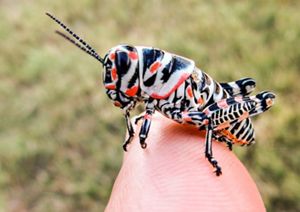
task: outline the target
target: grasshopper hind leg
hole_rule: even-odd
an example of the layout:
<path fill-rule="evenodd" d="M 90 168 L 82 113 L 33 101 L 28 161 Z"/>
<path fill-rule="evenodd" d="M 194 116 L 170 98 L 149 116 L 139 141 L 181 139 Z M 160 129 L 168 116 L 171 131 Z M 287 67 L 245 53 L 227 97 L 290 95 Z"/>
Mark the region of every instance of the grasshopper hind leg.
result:
<path fill-rule="evenodd" d="M 205 156 L 213 167 L 215 168 L 215 172 L 217 176 L 220 176 L 222 174 L 222 170 L 220 166 L 219 166 L 217 161 L 213 156 L 212 149 L 212 145 L 213 129 L 211 121 L 210 120 L 207 126 L 207 129 L 205 141 Z"/>
<path fill-rule="evenodd" d="M 250 78 L 243 78 L 236 81 L 224 83 L 220 83 L 220 84 L 230 95 L 231 96 L 239 96 L 237 95 L 248 96 L 255 88 L 256 84 L 254 79 Z"/>

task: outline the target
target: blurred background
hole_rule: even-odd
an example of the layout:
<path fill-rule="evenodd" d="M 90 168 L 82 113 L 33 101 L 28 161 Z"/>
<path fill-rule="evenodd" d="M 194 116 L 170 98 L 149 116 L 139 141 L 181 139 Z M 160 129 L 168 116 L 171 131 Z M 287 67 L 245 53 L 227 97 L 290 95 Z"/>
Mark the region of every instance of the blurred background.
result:
<path fill-rule="evenodd" d="M 60 27 L 45 15 L 46 11 L 54 14 L 90 43 L 102 56 L 112 46 L 122 43 L 137 45 L 154 46 L 195 60 L 196 64 L 218 81 L 230 81 L 245 77 L 255 78 L 257 82 L 256 92 L 264 90 L 272 90 L 277 94 L 276 105 L 269 111 L 254 119 L 257 138 L 257 144 L 248 148 L 235 147 L 235 151 L 251 173 L 256 182 L 269 211 L 300 211 L 300 94 L 300 1 L 294 0 L 253 1 L 147 0 L 125 0 L 39 1 L 0 0 L 0 196 L 0 211 L 102 211 L 107 203 L 114 180 L 121 165 L 123 152 L 121 146 L 125 133 L 125 124 L 120 110 L 114 107 L 105 95 L 101 76 L 102 68 L 98 62 L 58 36 L 53 32 Z"/>

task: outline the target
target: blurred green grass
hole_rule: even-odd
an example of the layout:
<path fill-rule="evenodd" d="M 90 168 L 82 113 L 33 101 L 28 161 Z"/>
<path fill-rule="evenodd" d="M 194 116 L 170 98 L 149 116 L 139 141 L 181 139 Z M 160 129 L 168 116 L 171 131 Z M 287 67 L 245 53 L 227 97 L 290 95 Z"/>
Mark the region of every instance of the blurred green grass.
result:
<path fill-rule="evenodd" d="M 98 63 L 52 32 L 59 27 L 43 14 L 47 11 L 53 13 L 94 46 L 102 55 L 111 47 L 120 43 L 154 46 L 195 60 L 198 66 L 219 81 L 228 81 L 247 76 L 257 79 L 257 90 L 273 90 L 277 95 L 276 105 L 268 112 L 254 120 L 257 137 L 257 144 L 249 148 L 234 148 L 254 177 L 263 196 L 264 201 L 269 211 L 300 211 L 300 160 L 300 92 L 300 24 L 299 1 L 286 0 L 260 1 L 237 1 L 159 0 L 139 1 L 103 0 L 99 1 L 85 0 L 76 2 L 68 0 L 64 1 L 17 1 L 1 0 L 0 5 L 0 143 L 0 211 L 102 211 L 108 199 L 112 185 L 121 163 L 122 153 L 121 145 L 125 132 L 125 125 L 120 111 L 113 107 L 105 95 L 101 80 L 102 69 Z"/>

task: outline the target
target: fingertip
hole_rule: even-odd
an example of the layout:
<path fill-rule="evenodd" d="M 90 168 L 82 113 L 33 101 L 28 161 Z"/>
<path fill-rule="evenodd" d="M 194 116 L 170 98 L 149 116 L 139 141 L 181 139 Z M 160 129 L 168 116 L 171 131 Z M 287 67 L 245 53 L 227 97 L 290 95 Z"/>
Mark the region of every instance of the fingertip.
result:
<path fill-rule="evenodd" d="M 213 168 L 204 156 L 205 144 L 204 137 L 204 132 L 200 132 L 193 127 L 180 125 L 160 115 L 154 115 L 151 128 L 147 141 L 148 146 L 144 151 L 140 147 L 138 137 L 134 138 L 128 152 L 125 156 L 123 165 L 114 186 L 110 201 L 107 207 L 107 211 L 137 211 L 214 211 L 218 210 L 227 211 L 266 211 L 257 187 L 245 168 L 233 153 L 223 144 L 217 142 L 213 142 L 213 153 L 215 158 L 219 163 L 222 168 L 222 175 L 216 176 Z"/>

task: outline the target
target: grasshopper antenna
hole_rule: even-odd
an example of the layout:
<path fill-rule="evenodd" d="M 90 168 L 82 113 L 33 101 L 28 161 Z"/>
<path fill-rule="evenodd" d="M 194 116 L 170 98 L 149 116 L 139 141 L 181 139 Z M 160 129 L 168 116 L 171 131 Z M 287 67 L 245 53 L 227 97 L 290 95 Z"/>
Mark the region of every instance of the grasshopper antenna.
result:
<path fill-rule="evenodd" d="M 79 48 L 88 54 L 96 59 L 103 64 L 104 64 L 103 59 L 101 58 L 96 54 L 95 54 L 91 51 L 84 47 L 85 46 L 79 45 L 81 44 L 77 42 L 73 39 L 69 37 L 65 34 L 57 30 L 54 32 L 56 33 L 62 37 L 78 47 Z"/>
<path fill-rule="evenodd" d="M 104 65 L 104 59 L 100 57 L 96 51 L 86 42 L 70 29 L 63 23 L 58 19 L 52 15 L 50 13 L 46 12 L 46 15 L 50 17 L 52 19 L 57 23 L 73 37 L 78 41 L 79 42 L 77 42 L 63 33 L 59 31 L 56 31 L 56 33 L 72 43 L 82 50 L 96 59 Z M 80 45 L 81 44 L 83 45 Z"/>

